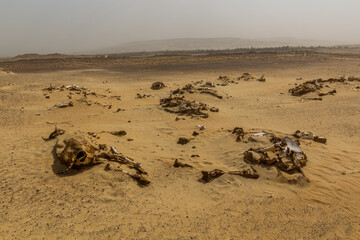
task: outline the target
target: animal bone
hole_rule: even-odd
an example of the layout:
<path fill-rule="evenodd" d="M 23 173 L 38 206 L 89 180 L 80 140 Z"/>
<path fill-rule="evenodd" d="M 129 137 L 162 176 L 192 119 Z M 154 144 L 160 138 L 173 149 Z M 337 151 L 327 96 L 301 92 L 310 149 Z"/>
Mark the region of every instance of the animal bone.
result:
<path fill-rule="evenodd" d="M 73 105 L 72 101 L 67 102 L 58 104 L 57 104 L 53 107 L 59 108 L 72 107 Z"/>
<path fill-rule="evenodd" d="M 184 95 L 183 97 L 174 97 L 170 95 L 169 97 L 160 100 L 160 105 L 163 107 L 165 111 L 178 114 L 181 115 L 186 115 L 194 117 L 199 116 L 197 117 L 207 118 L 208 114 L 203 112 L 203 110 L 207 110 L 209 109 L 207 105 L 202 103 L 197 103 L 194 101 L 188 101 L 184 99 Z"/>
<path fill-rule="evenodd" d="M 78 136 L 68 138 L 63 141 L 64 145 L 57 143 L 56 146 L 56 154 L 59 160 L 68 167 L 57 174 L 65 173 L 74 166 L 78 167 L 85 166 L 93 165 L 99 163 L 97 156 L 95 154 L 96 148 L 86 140 Z"/>
<path fill-rule="evenodd" d="M 135 180 L 140 184 L 144 186 L 145 186 L 151 183 L 150 182 L 145 176 L 144 176 L 140 174 L 135 173 L 131 173 L 125 170 L 121 169 L 112 169 L 110 165 L 111 164 L 107 164 L 105 168 L 105 170 L 109 170 L 118 171 L 122 172 L 133 178 Z"/>
<path fill-rule="evenodd" d="M 324 137 L 320 137 L 316 135 L 311 132 L 305 133 L 306 132 L 302 132 L 298 130 L 292 135 L 295 137 L 305 139 L 310 139 L 316 142 L 322 143 L 326 143 L 327 139 Z"/>
<path fill-rule="evenodd" d="M 250 165 L 250 169 L 246 169 L 239 171 L 232 171 L 228 172 L 228 174 L 233 175 L 238 175 L 248 178 L 256 179 L 259 178 L 259 174 L 257 174 L 257 171 L 251 166 Z"/>
<path fill-rule="evenodd" d="M 118 152 L 114 146 L 110 146 L 110 151 L 115 154 L 115 155 L 119 157 L 115 159 L 115 161 L 120 159 L 128 163 L 130 163 L 130 167 L 134 168 L 135 169 L 139 172 L 143 174 L 147 174 L 147 173 L 143 168 L 141 164 L 134 161 L 129 158 Z M 110 159 L 112 160 L 115 158 Z"/>
<path fill-rule="evenodd" d="M 111 134 L 117 136 L 123 136 L 127 134 L 126 131 L 110 131 L 112 132 L 108 132 Z"/>
<path fill-rule="evenodd" d="M 335 90 L 330 91 L 326 93 L 319 93 L 318 95 L 320 96 L 333 95 L 338 92 L 334 89 Z"/>
<path fill-rule="evenodd" d="M 217 178 L 224 174 L 225 172 L 219 169 L 215 169 L 211 171 L 202 171 L 203 177 L 202 175 L 202 179 L 206 182 L 209 182 L 216 178 Z"/>
<path fill-rule="evenodd" d="M 55 130 L 50 134 L 48 138 L 46 138 L 42 137 L 44 141 L 48 141 L 53 139 L 60 135 L 63 135 L 65 132 L 65 130 L 59 129 L 58 130 L 57 126 L 55 126 Z"/>
<path fill-rule="evenodd" d="M 151 87 L 151 89 L 156 90 L 157 90 L 161 89 L 165 87 L 165 84 L 162 82 L 154 82 Z"/>
<path fill-rule="evenodd" d="M 181 163 L 178 159 L 175 159 L 175 161 L 173 165 L 173 166 L 177 168 L 180 167 L 187 167 L 192 168 L 194 167 L 188 164 Z"/>

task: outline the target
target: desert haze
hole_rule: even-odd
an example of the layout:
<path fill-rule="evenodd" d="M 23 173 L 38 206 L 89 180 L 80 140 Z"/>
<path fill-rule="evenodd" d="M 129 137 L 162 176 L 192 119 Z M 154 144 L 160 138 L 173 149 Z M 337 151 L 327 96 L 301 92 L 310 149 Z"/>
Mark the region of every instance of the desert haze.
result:
<path fill-rule="evenodd" d="M 1 122 L 1 188 L 0 235 L 5 239 L 260 239 L 358 239 L 360 228 L 360 164 L 359 160 L 360 92 L 359 50 L 355 47 L 350 52 L 348 48 L 324 49 L 285 49 L 268 51 L 260 50 L 240 53 L 194 54 L 180 53 L 145 57 L 95 56 L 25 55 L 17 59 L 2 60 L 0 64 Z"/>

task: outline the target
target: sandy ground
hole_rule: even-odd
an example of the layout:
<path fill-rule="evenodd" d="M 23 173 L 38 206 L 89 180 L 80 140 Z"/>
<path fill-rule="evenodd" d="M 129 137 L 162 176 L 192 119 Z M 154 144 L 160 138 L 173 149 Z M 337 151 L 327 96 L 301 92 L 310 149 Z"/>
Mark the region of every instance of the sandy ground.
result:
<path fill-rule="evenodd" d="M 302 100 L 287 93 L 290 87 L 310 79 L 355 75 L 360 77 L 360 65 L 358 59 L 351 58 L 319 56 L 294 56 L 290 55 L 261 56 L 254 58 L 226 56 L 208 57 L 169 57 L 169 65 L 165 57 L 130 60 L 135 64 L 127 65 L 116 59 L 111 65 L 77 64 L 71 69 L 72 60 L 66 59 L 59 68 L 43 63 L 32 63 L 39 67 L 32 72 L 31 62 L 0 63 L 0 67 L 15 73 L 4 72 L 0 73 L 0 145 L 0 186 L 2 194 L 0 208 L 0 236 L 4 239 L 360 239 L 360 95 L 359 82 L 329 84 L 338 91 L 334 96 L 325 96 L 322 101 Z M 206 184 L 199 181 L 202 171 L 218 168 L 226 171 L 235 170 L 248 166 L 243 160 L 243 152 L 249 148 L 247 144 L 235 141 L 235 137 L 228 130 L 236 127 L 265 130 L 288 135 L 298 130 L 311 131 L 328 139 L 326 144 L 305 140 L 299 141 L 310 162 L 302 169 L 311 182 L 291 184 L 273 167 L 255 165 L 260 177 L 255 180 L 226 174 Z M 54 158 L 51 152 L 57 140 L 45 141 L 40 137 L 47 137 L 54 129 L 55 125 L 70 134 L 77 132 L 126 131 L 128 135 L 120 137 L 100 132 L 98 142 L 113 145 L 121 152 L 143 164 L 151 184 L 142 188 L 133 179 L 121 172 L 105 171 L 103 164 L 81 170 L 71 170 L 68 174 L 58 175 L 53 172 Z M 221 110 L 217 113 L 210 112 L 207 119 L 187 117 L 183 120 L 175 121 L 176 115 L 163 111 L 159 104 L 159 99 L 168 96 L 170 91 L 199 80 L 217 82 L 218 75 L 226 75 L 234 79 L 249 71 L 258 76 L 265 74 L 266 82 L 243 81 L 225 86 L 215 86 L 224 99 L 202 94 L 184 94 L 187 98 L 204 102 Z M 99 94 L 110 96 L 121 96 L 121 99 L 92 97 L 93 101 L 112 105 L 111 109 L 95 104 L 90 106 L 76 101 L 80 96 L 73 95 L 74 107 L 58 109 L 54 105 L 68 100 L 66 92 L 53 92 L 47 100 L 41 90 L 52 84 L 85 86 Z M 207 128 L 185 145 L 176 144 L 179 137 L 190 137 L 199 123 Z M 172 164 L 177 157 L 195 168 L 174 168 Z M 160 90 L 151 90 L 150 85 L 156 81 L 163 81 L 167 87 Z M 147 98 L 135 99 L 137 93 L 152 95 Z M 125 110 L 116 113 L 118 107 Z"/>

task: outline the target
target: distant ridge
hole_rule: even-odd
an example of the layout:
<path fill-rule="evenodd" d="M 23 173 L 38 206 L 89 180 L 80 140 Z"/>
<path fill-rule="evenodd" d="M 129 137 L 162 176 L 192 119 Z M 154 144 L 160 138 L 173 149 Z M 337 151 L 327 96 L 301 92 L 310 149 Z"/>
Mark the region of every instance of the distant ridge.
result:
<path fill-rule="evenodd" d="M 110 54 L 132 52 L 140 52 L 163 51 L 197 50 L 221 50 L 225 49 L 248 48 L 257 48 L 278 47 L 289 46 L 293 47 L 302 46 L 306 47 L 315 46 L 331 46 L 340 44 L 342 43 L 337 42 L 310 40 L 286 39 L 270 39 L 258 40 L 235 38 L 180 38 L 178 39 L 157 40 L 141 41 L 131 42 L 112 47 L 91 51 L 92 54 Z"/>

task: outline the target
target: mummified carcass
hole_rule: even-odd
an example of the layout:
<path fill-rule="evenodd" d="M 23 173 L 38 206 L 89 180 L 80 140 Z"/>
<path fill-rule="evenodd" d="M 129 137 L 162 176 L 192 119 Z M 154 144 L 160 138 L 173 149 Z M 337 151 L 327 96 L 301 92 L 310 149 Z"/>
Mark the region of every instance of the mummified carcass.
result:
<path fill-rule="evenodd" d="M 302 171 L 302 167 L 304 167 L 308 161 L 306 156 L 303 152 L 298 143 L 288 137 L 285 137 L 281 139 L 274 136 L 272 139 L 273 146 L 266 148 L 252 149 L 252 148 L 244 152 L 244 160 L 252 164 L 258 164 L 260 163 L 268 165 L 274 165 L 280 170 L 290 174 L 295 173 L 301 173 L 307 181 L 309 181 Z"/>
<path fill-rule="evenodd" d="M 163 108 L 165 111 L 178 114 L 179 115 L 185 115 L 193 117 L 197 117 L 208 118 L 208 113 L 202 112 L 208 110 L 209 110 L 209 106 L 205 104 L 200 102 L 190 101 L 186 100 L 184 96 L 180 97 L 174 96 L 176 97 L 170 96 L 168 97 L 160 100 L 160 104 Z"/>
<path fill-rule="evenodd" d="M 83 138 L 79 136 L 76 136 L 65 139 L 62 144 L 58 142 L 56 145 L 56 154 L 58 158 L 61 162 L 68 167 L 63 170 L 57 173 L 65 173 L 73 167 L 90 166 L 99 163 L 98 157 L 96 155 L 97 148 L 93 145 Z"/>
<path fill-rule="evenodd" d="M 72 168 L 78 168 L 83 167 L 90 166 L 102 163 L 107 160 L 124 164 L 131 168 L 136 169 L 137 173 L 131 173 L 127 171 L 121 169 L 121 171 L 132 177 L 132 178 L 136 180 L 142 185 L 146 185 L 150 183 L 143 175 L 147 175 L 146 171 L 142 168 L 141 164 L 136 162 L 120 153 L 112 145 L 109 152 L 106 147 L 103 143 L 98 145 L 91 142 L 80 136 L 74 136 L 67 138 L 62 142 L 58 142 L 55 147 L 56 149 L 56 156 L 61 162 L 67 166 L 65 169 L 56 173 L 60 174 L 64 173 L 68 171 Z"/>

